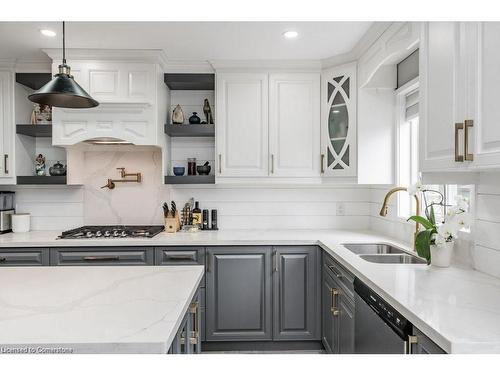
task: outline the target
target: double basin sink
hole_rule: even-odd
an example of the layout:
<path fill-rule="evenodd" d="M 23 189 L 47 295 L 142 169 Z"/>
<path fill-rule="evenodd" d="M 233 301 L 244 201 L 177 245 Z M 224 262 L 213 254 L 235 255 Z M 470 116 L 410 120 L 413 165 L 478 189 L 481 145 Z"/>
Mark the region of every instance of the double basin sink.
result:
<path fill-rule="evenodd" d="M 347 249 L 355 254 L 359 255 L 363 259 L 369 262 L 375 263 L 394 264 L 426 264 L 425 260 L 410 254 L 403 250 L 390 244 L 370 243 L 346 243 L 348 244 L 341 244 Z"/>

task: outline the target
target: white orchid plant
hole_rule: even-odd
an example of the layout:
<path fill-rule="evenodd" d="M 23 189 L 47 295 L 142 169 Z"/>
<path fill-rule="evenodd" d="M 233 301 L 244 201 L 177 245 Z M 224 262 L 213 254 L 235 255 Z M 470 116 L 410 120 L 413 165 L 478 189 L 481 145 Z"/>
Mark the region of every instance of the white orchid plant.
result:
<path fill-rule="evenodd" d="M 460 230 L 471 225 L 471 217 L 468 211 L 469 202 L 464 196 L 457 196 L 456 201 L 456 205 L 450 206 L 445 204 L 443 195 L 438 191 L 427 188 L 420 183 L 410 186 L 407 190 L 410 195 L 420 195 L 423 197 L 425 206 L 425 217 L 415 215 L 407 219 L 417 222 L 425 228 L 415 236 L 415 248 L 419 256 L 425 258 L 429 265 L 431 260 L 430 249 L 431 244 L 439 246 L 456 239 Z M 440 223 L 436 223 L 434 206 L 438 206 L 447 207 L 444 220 Z M 439 196 L 440 200 L 428 203 L 426 193 L 433 193 Z"/>

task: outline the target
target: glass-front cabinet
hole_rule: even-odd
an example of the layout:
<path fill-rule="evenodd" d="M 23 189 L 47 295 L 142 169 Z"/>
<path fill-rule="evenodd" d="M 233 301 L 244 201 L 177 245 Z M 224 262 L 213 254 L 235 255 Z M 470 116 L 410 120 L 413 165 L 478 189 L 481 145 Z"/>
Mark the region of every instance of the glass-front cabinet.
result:
<path fill-rule="evenodd" d="M 321 171 L 324 176 L 338 177 L 356 177 L 356 165 L 356 71 L 356 64 L 354 63 L 324 70 L 322 73 L 322 93 L 321 97 L 322 103 L 322 129 L 321 133 L 322 143 L 322 149 L 321 160 L 322 166 Z"/>

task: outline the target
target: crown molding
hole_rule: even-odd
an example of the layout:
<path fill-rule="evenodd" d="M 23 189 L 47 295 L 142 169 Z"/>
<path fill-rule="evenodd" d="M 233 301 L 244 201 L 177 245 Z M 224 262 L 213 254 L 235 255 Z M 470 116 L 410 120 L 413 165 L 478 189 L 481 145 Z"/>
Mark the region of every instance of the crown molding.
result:
<path fill-rule="evenodd" d="M 167 65 L 167 59 L 163 50 L 154 50 L 110 49 L 87 49 L 75 48 L 73 49 L 66 49 L 66 58 L 69 60 L 118 61 L 148 62 L 153 63 L 157 63 L 164 67 Z M 54 61 L 58 61 L 62 60 L 62 49 L 43 49 L 42 51 L 50 57 Z"/>
<path fill-rule="evenodd" d="M 311 71 L 321 71 L 321 62 L 318 60 L 212 60 L 210 63 L 216 71 L 228 71 L 237 70 L 241 71 L 242 69 L 251 71 L 254 70 L 278 70 Z"/>
<path fill-rule="evenodd" d="M 322 68 L 327 68 L 351 62 L 356 61 L 374 44 L 393 23 L 391 22 L 374 22 L 359 41 L 356 44 L 351 51 L 343 54 L 337 55 L 321 60 L 321 64 Z"/>
<path fill-rule="evenodd" d="M 214 68 L 209 61 L 199 60 L 194 60 L 172 59 L 167 59 L 165 68 L 165 72 L 172 73 L 214 73 Z"/>
<path fill-rule="evenodd" d="M 43 59 L 18 59 L 15 64 L 15 71 L 18 73 L 51 73 L 51 62 L 49 58 Z"/>
<path fill-rule="evenodd" d="M 15 67 L 15 59 L 0 59 L 0 69 L 7 70 L 13 70 Z"/>

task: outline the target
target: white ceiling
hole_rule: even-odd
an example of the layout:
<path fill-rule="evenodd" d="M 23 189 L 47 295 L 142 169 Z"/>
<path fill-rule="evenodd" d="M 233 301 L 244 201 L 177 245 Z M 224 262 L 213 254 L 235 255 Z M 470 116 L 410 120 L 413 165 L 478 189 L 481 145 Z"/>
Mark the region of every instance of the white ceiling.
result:
<path fill-rule="evenodd" d="M 163 49 L 169 59 L 207 60 L 280 59 L 322 59 L 349 52 L 366 32 L 372 23 L 368 22 L 71 22 L 66 24 L 66 48 L 140 49 Z M 38 59 L 46 57 L 40 50 L 44 48 L 61 48 L 62 23 L 49 22 L 0 22 L 0 59 Z M 293 29 L 299 32 L 299 36 L 292 40 L 287 40 L 281 35 L 284 31 Z M 50 29 L 57 32 L 57 36 L 52 38 L 46 37 L 40 34 L 39 29 Z"/>

